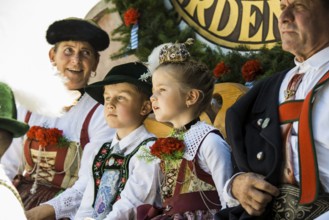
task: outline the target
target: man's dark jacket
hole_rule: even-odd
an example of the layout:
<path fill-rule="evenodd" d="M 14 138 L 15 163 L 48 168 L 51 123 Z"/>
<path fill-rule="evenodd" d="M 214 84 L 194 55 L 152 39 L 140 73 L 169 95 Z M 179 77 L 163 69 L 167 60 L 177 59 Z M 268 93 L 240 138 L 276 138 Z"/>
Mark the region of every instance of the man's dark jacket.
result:
<path fill-rule="evenodd" d="M 226 113 L 226 124 L 227 142 L 231 145 L 233 154 L 233 161 L 235 172 L 253 172 L 261 174 L 265 176 L 267 181 L 274 185 L 279 185 L 281 168 L 283 160 L 283 149 L 280 126 L 279 113 L 278 115 L 279 92 L 281 84 L 285 75 L 289 71 L 286 71 L 276 74 L 259 82 L 233 105 Z M 268 219 L 269 208 L 263 216 L 256 218 L 248 215 L 241 206 L 225 209 L 216 214 L 216 219 L 221 220 L 228 219 L 232 220 L 239 219 Z"/>

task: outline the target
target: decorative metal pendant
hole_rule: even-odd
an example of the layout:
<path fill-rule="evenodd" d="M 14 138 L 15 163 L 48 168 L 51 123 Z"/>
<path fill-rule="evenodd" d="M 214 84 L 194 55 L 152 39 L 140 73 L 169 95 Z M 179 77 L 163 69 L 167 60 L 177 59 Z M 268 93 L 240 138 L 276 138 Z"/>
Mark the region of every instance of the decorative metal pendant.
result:
<path fill-rule="evenodd" d="M 288 89 L 284 91 L 284 95 L 286 100 L 290 99 L 291 97 L 295 96 L 296 90 L 290 90 Z"/>

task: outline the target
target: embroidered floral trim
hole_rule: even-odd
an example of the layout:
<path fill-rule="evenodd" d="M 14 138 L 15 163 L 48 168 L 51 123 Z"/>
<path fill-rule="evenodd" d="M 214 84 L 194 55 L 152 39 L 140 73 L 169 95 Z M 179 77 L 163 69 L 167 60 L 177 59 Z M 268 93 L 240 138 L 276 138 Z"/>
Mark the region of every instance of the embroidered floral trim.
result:
<path fill-rule="evenodd" d="M 124 188 L 128 178 L 129 178 L 129 164 L 130 160 L 141 147 L 146 145 L 148 141 L 152 141 L 156 138 L 152 137 L 145 140 L 139 145 L 129 154 L 124 156 L 119 154 L 113 153 L 112 155 L 111 142 L 104 144 L 101 148 L 98 153 L 95 157 L 92 168 L 93 176 L 94 177 L 95 191 L 94 195 L 95 195 L 93 204 L 94 206 L 95 201 L 99 188 L 102 176 L 106 168 L 107 169 L 114 169 L 119 170 L 120 174 L 120 179 L 118 187 L 118 191 L 115 196 L 114 201 L 113 199 L 112 204 L 121 198 L 120 195 Z"/>

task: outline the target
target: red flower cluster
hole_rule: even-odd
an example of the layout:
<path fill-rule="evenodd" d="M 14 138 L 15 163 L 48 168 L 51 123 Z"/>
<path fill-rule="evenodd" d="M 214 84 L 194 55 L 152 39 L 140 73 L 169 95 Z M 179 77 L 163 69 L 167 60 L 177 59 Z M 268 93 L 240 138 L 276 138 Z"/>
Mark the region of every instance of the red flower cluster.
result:
<path fill-rule="evenodd" d="M 63 135 L 63 131 L 56 128 L 48 128 L 37 126 L 32 126 L 27 133 L 27 137 L 30 139 L 32 139 L 38 141 L 42 148 L 43 147 L 44 148 L 49 145 L 57 144 L 63 140 L 64 139 L 65 139 Z"/>
<path fill-rule="evenodd" d="M 137 24 L 138 20 L 138 19 L 140 15 L 137 9 L 131 8 L 129 8 L 124 14 L 124 22 L 127 27 L 129 27 L 131 25 Z"/>
<path fill-rule="evenodd" d="M 216 78 L 219 78 L 223 75 L 229 72 L 230 71 L 230 67 L 225 64 L 224 61 L 222 61 L 218 63 L 213 71 L 213 73 Z"/>
<path fill-rule="evenodd" d="M 171 159 L 175 160 L 176 159 L 181 159 L 183 155 L 185 147 L 183 141 L 178 139 L 174 137 L 169 137 L 165 138 L 158 138 L 156 142 L 151 146 L 150 150 L 151 154 L 163 160 Z"/>
<path fill-rule="evenodd" d="M 257 76 L 262 74 L 263 72 L 260 61 L 258 60 L 249 60 L 243 65 L 241 69 L 242 75 L 242 76 L 246 82 L 249 82 L 254 81 Z"/>

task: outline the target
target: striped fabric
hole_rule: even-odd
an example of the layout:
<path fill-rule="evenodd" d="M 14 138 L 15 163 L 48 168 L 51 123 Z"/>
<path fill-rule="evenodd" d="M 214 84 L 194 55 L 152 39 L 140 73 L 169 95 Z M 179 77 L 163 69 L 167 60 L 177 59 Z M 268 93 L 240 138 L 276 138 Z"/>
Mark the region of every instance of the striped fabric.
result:
<path fill-rule="evenodd" d="M 137 48 L 138 46 L 138 28 L 139 28 L 138 24 L 136 24 L 132 26 L 131 33 L 130 42 L 131 46 L 130 44 L 132 50 Z"/>

